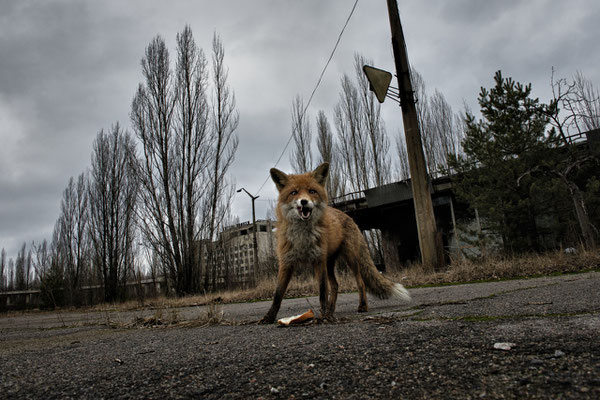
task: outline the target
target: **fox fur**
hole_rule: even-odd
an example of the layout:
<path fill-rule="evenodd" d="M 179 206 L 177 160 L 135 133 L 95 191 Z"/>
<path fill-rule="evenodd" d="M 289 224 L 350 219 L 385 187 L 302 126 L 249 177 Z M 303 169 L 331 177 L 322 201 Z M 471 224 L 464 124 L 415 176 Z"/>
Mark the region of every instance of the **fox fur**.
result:
<path fill-rule="evenodd" d="M 294 175 L 289 175 L 274 168 L 270 170 L 271 177 L 280 193 L 276 210 L 277 218 L 277 253 L 279 265 L 277 286 L 271 308 L 260 322 L 265 323 L 272 323 L 275 319 L 295 267 L 313 268 L 319 287 L 319 296 L 322 318 L 333 319 L 338 291 L 338 285 L 334 271 L 336 260 L 343 259 L 349 266 L 354 274 L 359 292 L 358 312 L 364 312 L 368 310 L 366 291 L 382 299 L 393 297 L 409 301 L 411 296 L 404 287 L 391 281 L 378 272 L 370 256 L 367 244 L 358 227 L 351 218 L 341 211 L 328 206 L 328 200 L 325 185 L 329 170 L 329 163 L 324 163 L 311 172 Z"/>

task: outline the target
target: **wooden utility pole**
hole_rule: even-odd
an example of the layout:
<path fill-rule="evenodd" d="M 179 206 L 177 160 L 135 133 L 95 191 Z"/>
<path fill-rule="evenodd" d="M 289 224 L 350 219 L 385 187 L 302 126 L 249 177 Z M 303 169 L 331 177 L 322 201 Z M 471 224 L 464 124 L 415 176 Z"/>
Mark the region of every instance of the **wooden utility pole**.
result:
<path fill-rule="evenodd" d="M 400 96 L 400 104 L 403 116 L 403 120 L 411 179 L 419 241 L 422 263 L 426 269 L 437 269 L 443 265 L 443 249 L 438 236 L 431 197 L 429 190 L 427 168 L 424 155 L 419 125 L 410 75 L 410 70 L 405 42 L 398 10 L 397 0 L 387 0 L 392 39 L 392 44 Z"/>

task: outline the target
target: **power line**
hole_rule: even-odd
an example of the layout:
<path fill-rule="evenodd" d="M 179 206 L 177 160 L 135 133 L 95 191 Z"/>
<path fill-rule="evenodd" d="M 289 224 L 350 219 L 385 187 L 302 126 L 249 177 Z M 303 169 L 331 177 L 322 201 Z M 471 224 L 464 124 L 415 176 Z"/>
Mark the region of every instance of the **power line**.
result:
<path fill-rule="evenodd" d="M 343 34 L 354 12 L 358 2 L 358 0 L 355 0 L 352 8 L 337 38 L 336 42 L 324 67 L 321 72 L 317 82 L 310 96 L 308 101 L 305 106 L 299 119 L 302 120 L 315 94 L 330 63 L 341 40 Z M 293 138 L 296 130 L 296 126 L 292 127 L 292 132 L 274 166 L 275 168 L 281 160 Z M 269 175 L 265 180 L 258 190 L 257 194 L 260 193 L 264 186 L 269 179 Z"/>

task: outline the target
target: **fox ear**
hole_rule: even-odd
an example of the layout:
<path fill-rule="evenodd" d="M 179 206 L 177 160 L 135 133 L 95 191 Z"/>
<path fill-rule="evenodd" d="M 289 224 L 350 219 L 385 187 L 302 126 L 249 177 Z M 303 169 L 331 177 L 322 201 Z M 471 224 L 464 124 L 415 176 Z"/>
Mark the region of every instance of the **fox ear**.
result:
<path fill-rule="evenodd" d="M 329 170 L 329 164 L 330 163 L 326 162 L 320 165 L 311 173 L 314 178 L 316 179 L 321 186 L 325 186 L 325 183 L 328 176 Z"/>
<path fill-rule="evenodd" d="M 271 168 L 270 170 L 270 174 L 272 179 L 277 187 L 278 191 L 281 191 L 288 181 L 288 175 L 281 171 L 275 168 Z"/>

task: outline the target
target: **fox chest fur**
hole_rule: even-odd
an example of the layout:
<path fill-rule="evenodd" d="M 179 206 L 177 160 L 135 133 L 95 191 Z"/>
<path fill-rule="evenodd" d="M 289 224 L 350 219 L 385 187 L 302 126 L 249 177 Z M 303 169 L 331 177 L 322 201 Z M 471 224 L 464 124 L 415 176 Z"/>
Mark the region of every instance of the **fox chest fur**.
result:
<path fill-rule="evenodd" d="M 299 220 L 284 224 L 281 229 L 279 238 L 280 244 L 279 246 L 280 256 L 286 264 L 296 264 L 313 265 L 323 260 L 323 255 L 326 249 L 324 249 L 323 236 L 324 228 L 313 221 L 308 222 Z"/>

